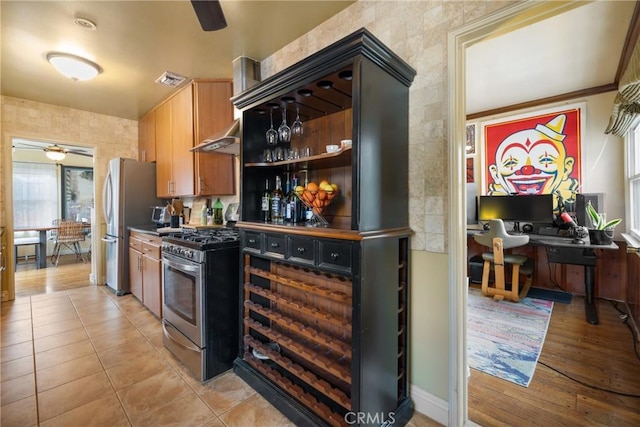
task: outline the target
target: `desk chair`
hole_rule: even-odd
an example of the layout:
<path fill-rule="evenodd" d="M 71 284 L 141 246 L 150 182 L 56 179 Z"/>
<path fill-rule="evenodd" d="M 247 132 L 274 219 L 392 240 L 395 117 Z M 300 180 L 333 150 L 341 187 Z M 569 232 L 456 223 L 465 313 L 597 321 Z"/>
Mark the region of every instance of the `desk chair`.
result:
<path fill-rule="evenodd" d="M 85 261 L 80 248 L 80 242 L 85 240 L 85 236 L 82 223 L 70 220 L 54 220 L 52 224 L 57 226 L 54 243 L 55 241 L 52 257 L 52 261 L 57 267 L 58 265 L 61 250 L 65 247 L 73 251 L 78 259 L 84 263 Z"/>
<path fill-rule="evenodd" d="M 527 294 L 531 285 L 533 268 L 531 260 L 523 255 L 504 254 L 503 250 L 525 245 L 529 242 L 529 235 L 509 235 L 506 231 L 503 221 L 499 219 L 490 220 L 490 232 L 474 234 L 474 240 L 484 246 L 492 248 L 492 252 L 486 252 L 482 254 L 483 261 L 482 292 L 485 296 L 490 296 L 499 301 L 505 298 L 518 303 Z M 505 263 L 512 266 L 511 290 L 505 289 Z M 527 276 L 522 290 L 518 293 L 520 273 Z M 489 278 L 491 269 L 494 269 L 494 286 L 489 288 Z"/>

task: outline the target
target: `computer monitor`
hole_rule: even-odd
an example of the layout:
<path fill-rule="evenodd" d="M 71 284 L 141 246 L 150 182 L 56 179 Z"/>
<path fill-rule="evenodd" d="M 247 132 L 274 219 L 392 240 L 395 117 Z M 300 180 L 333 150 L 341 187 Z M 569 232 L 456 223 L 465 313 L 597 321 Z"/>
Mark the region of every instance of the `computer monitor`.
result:
<path fill-rule="evenodd" d="M 479 196 L 478 217 L 480 221 L 487 221 L 493 219 L 501 219 L 504 221 L 514 221 L 514 229 L 518 229 L 517 223 L 524 222 L 542 224 L 552 224 L 554 219 L 553 206 L 553 195 L 549 194 L 543 195 L 525 195 L 483 196 Z"/>

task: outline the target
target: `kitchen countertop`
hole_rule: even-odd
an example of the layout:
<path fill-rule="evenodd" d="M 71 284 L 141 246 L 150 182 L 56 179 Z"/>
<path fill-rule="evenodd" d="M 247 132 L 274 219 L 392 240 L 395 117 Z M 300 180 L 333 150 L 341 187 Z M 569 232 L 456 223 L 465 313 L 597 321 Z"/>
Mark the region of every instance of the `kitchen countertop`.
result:
<path fill-rule="evenodd" d="M 127 229 L 131 231 L 135 231 L 149 234 L 157 236 L 163 236 L 167 235 L 171 232 L 163 230 L 171 230 L 168 228 L 158 228 L 152 225 L 140 225 L 138 226 L 127 226 Z"/>

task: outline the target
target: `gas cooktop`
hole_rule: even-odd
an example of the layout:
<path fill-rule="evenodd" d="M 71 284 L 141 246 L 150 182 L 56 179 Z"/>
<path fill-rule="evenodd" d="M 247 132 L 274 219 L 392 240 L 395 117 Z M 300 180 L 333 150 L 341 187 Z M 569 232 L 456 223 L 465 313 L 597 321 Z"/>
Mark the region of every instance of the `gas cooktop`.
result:
<path fill-rule="evenodd" d="M 172 233 L 162 238 L 163 242 L 174 245 L 181 246 L 203 251 L 238 242 L 239 238 L 239 233 L 237 229 L 227 228 L 218 228 L 214 229 L 184 229 L 180 232 Z"/>

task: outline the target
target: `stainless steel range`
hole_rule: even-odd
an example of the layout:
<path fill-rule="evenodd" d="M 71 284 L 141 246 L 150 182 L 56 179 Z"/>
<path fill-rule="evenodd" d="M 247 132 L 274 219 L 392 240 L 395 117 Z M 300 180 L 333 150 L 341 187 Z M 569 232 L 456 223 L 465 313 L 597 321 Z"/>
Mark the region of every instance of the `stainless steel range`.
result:
<path fill-rule="evenodd" d="M 237 354 L 238 343 L 239 295 L 239 234 L 237 230 L 225 228 L 194 231 L 188 230 L 163 237 L 162 249 L 163 269 L 163 343 L 194 375 L 202 381 L 209 379 L 231 368 L 232 362 Z"/>

